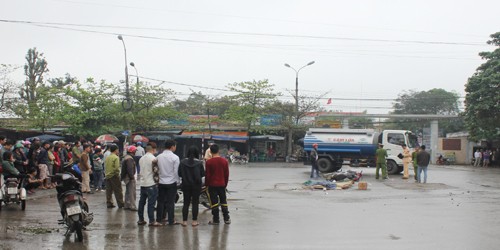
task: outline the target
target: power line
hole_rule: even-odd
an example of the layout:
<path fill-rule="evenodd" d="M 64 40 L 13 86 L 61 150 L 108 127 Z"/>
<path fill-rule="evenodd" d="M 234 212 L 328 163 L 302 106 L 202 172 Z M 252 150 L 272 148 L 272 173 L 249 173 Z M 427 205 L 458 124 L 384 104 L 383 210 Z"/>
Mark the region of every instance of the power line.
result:
<path fill-rule="evenodd" d="M 327 40 L 339 40 L 354 41 L 373 42 L 396 43 L 431 44 L 434 45 L 453 45 L 476 46 L 488 46 L 482 43 L 458 42 L 430 41 L 413 40 L 387 39 L 375 39 L 365 38 L 347 37 L 325 36 L 299 35 L 276 34 L 266 33 L 236 32 L 215 31 L 201 30 L 175 29 L 138 27 L 120 26 L 99 25 L 79 24 L 70 23 L 48 22 L 25 21 L 21 20 L 14 20 L 0 19 L 0 22 L 11 23 L 16 23 L 36 25 L 39 26 L 57 28 L 53 25 L 76 27 L 107 28 L 134 29 L 143 30 L 160 30 L 167 31 L 188 32 L 205 33 L 216 34 L 235 35 L 258 36 L 294 38 L 320 39 Z M 151 38 L 155 38 L 148 36 L 138 36 L 136 37 Z M 107 34 L 117 34 L 108 32 L 101 32 Z M 126 35 L 130 37 L 135 35 Z M 181 41 L 186 39 L 177 39 Z M 156 39 L 160 39 L 157 36 Z"/>

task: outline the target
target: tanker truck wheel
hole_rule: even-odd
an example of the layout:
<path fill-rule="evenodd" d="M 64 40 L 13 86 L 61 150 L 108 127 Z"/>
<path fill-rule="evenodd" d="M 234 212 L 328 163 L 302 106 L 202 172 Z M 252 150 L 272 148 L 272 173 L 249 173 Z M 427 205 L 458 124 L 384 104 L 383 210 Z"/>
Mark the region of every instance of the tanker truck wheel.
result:
<path fill-rule="evenodd" d="M 333 163 L 330 159 L 326 158 L 319 158 L 317 162 L 319 172 L 326 173 L 333 172 Z"/>
<path fill-rule="evenodd" d="M 401 172 L 399 169 L 398 165 L 396 164 L 397 163 L 391 160 L 388 160 L 387 163 L 387 170 L 388 174 L 397 174 Z"/>

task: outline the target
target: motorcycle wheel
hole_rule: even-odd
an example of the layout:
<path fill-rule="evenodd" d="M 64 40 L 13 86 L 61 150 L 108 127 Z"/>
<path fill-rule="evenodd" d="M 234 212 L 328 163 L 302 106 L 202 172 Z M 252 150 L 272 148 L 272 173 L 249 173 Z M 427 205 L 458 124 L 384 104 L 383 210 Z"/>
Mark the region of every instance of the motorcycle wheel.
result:
<path fill-rule="evenodd" d="M 204 201 L 200 203 L 204 206 L 204 207 L 208 209 L 209 207 L 210 209 L 210 205 L 206 202 Z"/>
<path fill-rule="evenodd" d="M 82 242 L 83 240 L 83 226 L 81 221 L 77 221 L 74 226 L 75 228 L 76 235 L 75 235 L 77 239 L 77 241 Z"/>
<path fill-rule="evenodd" d="M 22 211 L 24 211 L 26 207 L 26 200 L 22 200 L 21 203 L 21 207 Z"/>

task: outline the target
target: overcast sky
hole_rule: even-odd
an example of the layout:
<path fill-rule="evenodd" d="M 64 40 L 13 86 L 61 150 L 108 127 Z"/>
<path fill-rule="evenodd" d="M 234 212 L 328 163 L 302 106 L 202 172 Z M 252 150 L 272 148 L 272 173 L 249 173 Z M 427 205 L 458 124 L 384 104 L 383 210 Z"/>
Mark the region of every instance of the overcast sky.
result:
<path fill-rule="evenodd" d="M 299 76 L 299 94 L 318 95 L 329 92 L 320 103 L 329 110 L 355 111 L 367 110 L 371 113 L 387 113 L 394 99 L 404 90 L 425 90 L 440 88 L 464 95 L 464 84 L 482 62 L 477 53 L 490 50 L 495 48 L 486 44 L 490 34 L 500 31 L 499 0 L 414 0 L 354 0 L 350 1 L 316 0 L 189 1 L 75 0 L 33 0 L 13 1 L 3 0 L 0 9 L 0 31 L 2 35 L 0 50 L 0 64 L 24 65 L 27 49 L 34 47 L 44 53 L 49 65 L 49 78 L 62 77 L 67 72 L 81 80 L 91 77 L 117 83 L 124 78 L 124 53 L 122 43 L 117 38 L 117 34 L 123 34 L 127 49 L 128 61 L 135 63 L 140 76 L 171 82 L 224 89 L 227 83 L 267 79 L 284 95 L 283 99 L 293 101 L 288 91 L 295 90 L 295 71 L 284 66 L 286 62 L 297 69 L 312 61 L 316 63 L 301 70 Z M 185 98 L 192 90 L 215 96 L 232 94 L 221 90 L 214 90 L 163 83 L 180 93 L 179 98 Z M 21 69 L 11 74 L 11 79 L 21 82 L 25 79 Z M 31 21 L 35 24 L 14 23 L 10 21 Z M 129 67 L 129 73 L 135 75 L 134 69 Z M 332 104 L 326 105 L 328 98 L 332 98 Z"/>

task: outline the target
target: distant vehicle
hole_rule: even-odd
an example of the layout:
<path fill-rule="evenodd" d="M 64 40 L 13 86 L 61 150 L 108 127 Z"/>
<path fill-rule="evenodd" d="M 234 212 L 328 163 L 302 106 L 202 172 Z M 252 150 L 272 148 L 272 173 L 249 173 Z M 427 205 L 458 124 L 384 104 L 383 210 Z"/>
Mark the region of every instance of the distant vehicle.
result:
<path fill-rule="evenodd" d="M 310 128 L 307 132 L 304 138 L 304 150 L 309 154 L 312 149 L 312 144 L 318 143 L 318 167 L 321 172 L 329 172 L 338 171 L 342 167 L 344 160 L 349 159 L 351 166 L 359 166 L 361 162 L 368 166 L 375 166 L 375 152 L 379 143 L 383 144 L 388 153 L 387 162 L 387 169 L 389 174 L 395 174 L 400 173 L 403 169 L 403 164 L 402 160 L 396 156 L 404 151 L 400 145 L 406 144 L 411 151 L 418 143 L 417 136 L 410 131 L 404 130 L 385 130 L 380 133 L 372 129 L 342 129 L 320 128 Z"/>

